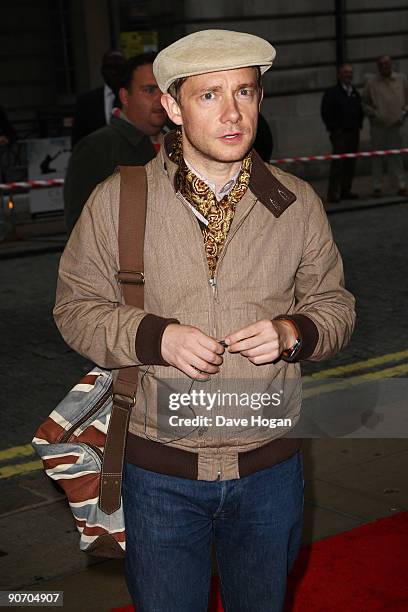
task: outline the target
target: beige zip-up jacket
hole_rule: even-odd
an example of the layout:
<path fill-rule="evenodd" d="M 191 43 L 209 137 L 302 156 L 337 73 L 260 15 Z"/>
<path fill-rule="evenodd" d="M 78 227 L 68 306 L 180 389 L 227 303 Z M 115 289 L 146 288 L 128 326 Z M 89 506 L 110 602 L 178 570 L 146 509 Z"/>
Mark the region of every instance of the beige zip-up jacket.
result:
<path fill-rule="evenodd" d="M 54 317 L 61 334 L 72 348 L 102 367 L 111 369 L 140 364 L 140 382 L 130 425 L 130 435 L 170 442 L 169 446 L 198 453 L 198 479 L 239 478 L 238 455 L 257 448 L 285 435 L 298 420 L 301 402 L 299 359 L 321 360 L 337 352 L 349 341 L 355 321 L 354 299 L 344 286 L 342 263 L 321 201 L 307 183 L 272 166 L 267 166 L 254 154 L 250 186 L 239 203 L 218 263 L 215 282 L 211 285 L 201 231 L 196 217 L 181 195 L 174 190 L 175 166 L 163 146 L 158 156 L 147 165 L 148 195 L 144 252 L 145 310 L 124 304 L 116 275 L 119 269 L 118 246 L 118 219 L 120 175 L 116 173 L 98 186 L 88 200 L 61 258 Z M 174 433 L 166 416 L 182 413 L 169 411 L 169 393 L 191 391 L 192 380 L 163 361 L 160 350 L 162 334 L 166 326 L 175 319 L 181 323 L 193 325 L 218 340 L 246 325 L 261 319 L 272 319 L 283 314 L 293 321 L 299 332 L 301 347 L 295 363 L 284 361 L 257 366 L 241 355 L 225 353 L 220 373 L 204 383 L 193 383 L 193 388 L 217 395 L 221 391 L 255 393 L 279 392 L 284 399 L 280 405 L 263 409 L 261 416 L 289 418 L 292 424 L 282 428 L 240 423 L 233 427 L 191 426 Z M 253 410 L 247 406 L 221 406 L 219 394 L 214 405 L 185 407 L 183 417 L 202 416 L 251 417 Z"/>

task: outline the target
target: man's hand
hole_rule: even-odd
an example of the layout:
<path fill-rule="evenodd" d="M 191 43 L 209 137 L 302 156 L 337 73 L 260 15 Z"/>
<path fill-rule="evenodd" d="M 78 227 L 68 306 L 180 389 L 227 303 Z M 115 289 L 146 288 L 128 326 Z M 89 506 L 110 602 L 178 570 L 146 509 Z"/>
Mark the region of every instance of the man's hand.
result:
<path fill-rule="evenodd" d="M 285 321 L 279 320 L 273 321 L 266 319 L 257 322 L 228 335 L 225 339 L 229 352 L 234 353 L 238 352 L 249 359 L 254 365 L 259 365 L 275 361 L 281 355 L 283 351 L 292 347 L 297 340 L 291 324 Z"/>
<path fill-rule="evenodd" d="M 162 335 L 161 353 L 164 360 L 171 365 L 177 368 L 193 379 L 202 380 L 206 380 L 210 374 L 215 374 L 219 372 L 219 367 L 223 361 L 222 355 L 225 349 L 219 342 L 205 334 L 197 328 L 192 326 L 176 324 L 169 324 Z"/>
<path fill-rule="evenodd" d="M 4 146 L 9 144 L 9 140 L 6 135 L 1 134 L 0 137 L 0 146 Z"/>

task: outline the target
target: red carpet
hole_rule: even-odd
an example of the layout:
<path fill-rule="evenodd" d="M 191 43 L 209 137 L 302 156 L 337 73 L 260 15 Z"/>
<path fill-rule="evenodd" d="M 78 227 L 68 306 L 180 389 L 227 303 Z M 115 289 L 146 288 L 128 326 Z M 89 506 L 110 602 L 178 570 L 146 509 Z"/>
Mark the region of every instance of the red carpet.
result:
<path fill-rule="evenodd" d="M 373 522 L 302 548 L 294 568 L 289 578 L 286 612 L 408 612 L 408 511 Z M 223 612 L 216 578 L 214 578 L 209 612 Z M 134 612 L 132 605 L 124 608 L 116 608 L 110 612 Z"/>

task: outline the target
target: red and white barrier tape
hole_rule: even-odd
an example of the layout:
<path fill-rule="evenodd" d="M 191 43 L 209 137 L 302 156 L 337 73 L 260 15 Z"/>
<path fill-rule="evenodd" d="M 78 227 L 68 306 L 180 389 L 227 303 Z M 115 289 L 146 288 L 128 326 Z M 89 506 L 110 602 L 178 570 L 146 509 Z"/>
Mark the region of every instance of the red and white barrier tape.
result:
<path fill-rule="evenodd" d="M 408 148 L 402 148 L 400 149 L 381 150 L 369 151 L 365 151 L 352 153 L 332 154 L 309 156 L 302 156 L 274 159 L 269 162 L 272 164 L 276 164 L 300 162 L 319 161 L 334 160 L 351 158 L 370 157 L 393 155 L 404 153 L 408 153 Z"/>
<path fill-rule="evenodd" d="M 395 155 L 408 153 L 408 148 L 400 148 L 402 149 L 379 150 L 337 154 L 331 154 L 308 156 L 300 156 L 275 159 L 270 160 L 270 164 L 277 164 L 301 162 L 320 161 L 325 161 L 355 158 L 364 158 L 380 156 Z M 58 179 L 36 180 L 6 183 L 0 183 L 0 191 L 10 191 L 22 189 L 30 189 L 57 186 L 61 186 L 65 183 L 63 177 Z"/>
<path fill-rule="evenodd" d="M 25 181 L 5 183 L 0 183 L 0 191 L 9 191 L 23 189 L 42 188 L 44 187 L 61 186 L 65 183 L 63 178 L 56 178 L 58 179 L 36 180 Z"/>

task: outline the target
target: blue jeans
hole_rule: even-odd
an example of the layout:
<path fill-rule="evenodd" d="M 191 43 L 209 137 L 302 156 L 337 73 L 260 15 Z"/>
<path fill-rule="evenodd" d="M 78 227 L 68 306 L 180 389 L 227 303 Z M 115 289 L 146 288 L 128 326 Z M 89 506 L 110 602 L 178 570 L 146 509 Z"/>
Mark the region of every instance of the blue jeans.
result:
<path fill-rule="evenodd" d="M 303 472 L 300 452 L 287 460 L 243 478 L 225 481 L 192 480 L 164 475 L 142 469 L 129 463 L 125 465 L 123 487 L 123 502 L 126 532 L 126 578 L 128 587 L 138 612 L 207 612 L 211 574 L 211 553 L 213 541 L 215 546 L 224 612 L 277 612 L 282 610 L 285 597 L 287 575 L 297 555 L 300 546 L 303 514 Z"/>

